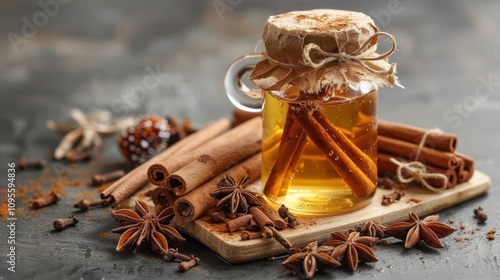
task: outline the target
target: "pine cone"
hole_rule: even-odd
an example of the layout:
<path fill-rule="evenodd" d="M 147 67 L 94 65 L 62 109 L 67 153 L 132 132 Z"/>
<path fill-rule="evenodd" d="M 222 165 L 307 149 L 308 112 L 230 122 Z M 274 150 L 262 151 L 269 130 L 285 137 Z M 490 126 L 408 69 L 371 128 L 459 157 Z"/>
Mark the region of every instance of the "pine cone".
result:
<path fill-rule="evenodd" d="M 134 165 L 138 165 L 143 163 L 169 146 L 173 144 L 185 136 L 184 128 L 179 129 L 177 126 L 176 120 L 172 117 L 163 118 L 163 117 L 152 115 L 148 115 L 137 120 L 134 125 L 132 125 L 123 130 L 118 140 L 120 150 L 124 158 L 130 163 Z"/>

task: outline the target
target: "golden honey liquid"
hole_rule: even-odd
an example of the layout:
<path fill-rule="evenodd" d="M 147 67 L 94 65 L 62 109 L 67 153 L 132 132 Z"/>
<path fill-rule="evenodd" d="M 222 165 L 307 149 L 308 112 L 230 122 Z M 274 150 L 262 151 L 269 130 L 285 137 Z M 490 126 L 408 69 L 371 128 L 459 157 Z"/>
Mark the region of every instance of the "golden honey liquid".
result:
<path fill-rule="evenodd" d="M 315 145 L 311 140 L 307 139 L 305 147 L 296 168 L 293 177 L 285 178 L 289 183 L 287 195 L 280 194 L 276 200 L 267 199 L 278 208 L 282 203 L 293 213 L 300 216 L 320 216 L 340 214 L 353 211 L 367 205 L 376 190 L 371 191 L 369 196 L 358 198 L 354 195 L 349 187 L 337 173 L 325 156 Z M 323 102 L 320 111 L 358 147 L 368 156 L 376 162 L 377 112 L 377 90 L 372 90 L 371 92 L 346 100 L 337 99 Z M 289 105 L 285 101 L 277 99 L 268 92 L 264 92 L 263 119 L 263 146 L 262 183 L 264 187 L 275 162 L 279 148 L 281 136 Z"/>

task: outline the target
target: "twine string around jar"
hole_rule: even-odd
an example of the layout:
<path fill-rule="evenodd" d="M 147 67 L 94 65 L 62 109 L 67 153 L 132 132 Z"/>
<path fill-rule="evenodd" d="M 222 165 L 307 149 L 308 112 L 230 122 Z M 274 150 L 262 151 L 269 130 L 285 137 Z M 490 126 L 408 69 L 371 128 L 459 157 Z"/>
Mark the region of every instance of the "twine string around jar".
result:
<path fill-rule="evenodd" d="M 396 159 L 391 157 L 389 160 L 398 166 L 396 173 L 397 179 L 400 183 L 407 184 L 415 181 L 419 183 L 427 189 L 434 192 L 437 192 L 447 188 L 448 182 L 448 178 L 446 175 L 439 173 L 428 173 L 426 166 L 422 162 L 418 161 L 420 155 L 428 136 L 431 134 L 441 133 L 440 129 L 434 129 L 430 130 L 427 130 L 423 136 L 420 142 L 416 152 L 415 160 L 411 162 L 401 162 Z M 428 183 L 427 179 L 442 179 L 443 183 L 442 186 L 438 187 L 437 188 Z M 403 171 L 404 172 L 406 176 L 403 175 Z"/>
<path fill-rule="evenodd" d="M 367 64 L 365 61 L 370 61 L 383 60 L 390 56 L 396 50 L 396 41 L 393 35 L 385 32 L 377 32 L 367 39 L 362 46 L 351 54 L 343 52 L 327 52 L 322 49 L 315 43 L 309 43 L 304 47 L 303 58 L 304 65 L 316 69 L 324 67 L 333 63 L 343 64 L 347 62 L 353 62 L 358 64 L 373 73 L 378 74 L 388 74 L 393 73 L 395 65 L 393 63 L 390 68 L 386 70 L 387 69 L 378 70 Z M 383 35 L 387 37 L 392 42 L 392 48 L 383 54 L 373 57 L 374 50 L 372 49 L 370 44 L 375 37 L 379 37 Z M 311 55 L 313 53 L 317 53 L 321 58 L 316 61 L 315 62 Z"/>
<path fill-rule="evenodd" d="M 393 53 L 395 52 L 397 44 L 393 35 L 385 32 L 377 32 L 367 39 L 362 46 L 352 53 L 338 52 L 329 52 L 325 51 L 315 43 L 310 43 L 305 46 L 302 55 L 302 61 L 297 61 L 297 63 L 285 63 L 277 60 L 271 57 L 266 53 L 263 54 L 267 60 L 275 64 L 277 64 L 295 69 L 308 68 L 315 70 L 326 67 L 330 67 L 334 64 L 341 65 L 350 62 L 357 63 L 369 71 L 375 74 L 389 74 L 394 73 L 396 65 L 392 64 L 388 69 L 384 69 L 378 70 L 367 64 L 365 61 L 372 61 L 383 60 L 389 57 Z M 376 56 L 372 56 L 375 52 L 370 44 L 375 37 L 379 37 L 383 35 L 387 37 L 392 43 L 391 49 L 383 54 Z M 311 56 L 315 51 L 321 58 L 316 60 Z"/>

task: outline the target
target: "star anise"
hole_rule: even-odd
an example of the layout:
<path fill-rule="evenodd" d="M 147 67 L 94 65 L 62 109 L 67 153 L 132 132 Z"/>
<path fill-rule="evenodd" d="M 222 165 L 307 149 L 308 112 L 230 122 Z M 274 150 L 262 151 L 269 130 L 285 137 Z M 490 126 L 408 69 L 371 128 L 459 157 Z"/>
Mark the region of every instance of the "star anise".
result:
<path fill-rule="evenodd" d="M 377 237 L 377 238 L 382 239 L 386 237 L 385 230 L 386 227 L 374 221 L 369 221 L 367 222 L 362 224 L 356 225 L 352 231 L 359 232 L 360 236 L 364 236 Z"/>
<path fill-rule="evenodd" d="M 352 271 L 356 270 L 359 262 L 376 262 L 378 260 L 372 251 L 369 247 L 374 245 L 379 240 L 376 237 L 362 236 L 357 232 L 350 233 L 348 237 L 344 232 L 334 232 L 331 234 L 333 239 L 324 243 L 323 246 L 334 246 L 335 248 L 331 254 L 332 257 L 343 264 L 346 264 Z"/>
<path fill-rule="evenodd" d="M 316 271 L 321 270 L 332 269 L 339 266 L 341 264 L 328 254 L 333 250 L 333 247 L 323 245 L 319 247 L 317 242 L 312 242 L 300 250 L 295 250 L 293 254 L 286 259 L 282 264 L 286 268 L 296 273 L 300 276 L 305 276 L 306 279 L 311 279 L 315 275 Z"/>
<path fill-rule="evenodd" d="M 248 212 L 249 206 L 260 206 L 261 204 L 255 195 L 249 191 L 245 189 L 249 179 L 248 177 L 244 178 L 237 184 L 233 178 L 227 173 L 225 177 L 220 183 L 221 187 L 210 193 L 212 197 L 220 200 L 216 206 L 217 207 L 222 208 L 223 206 L 227 206 L 231 214 L 235 214 L 238 210 L 241 212 L 246 214 Z"/>
<path fill-rule="evenodd" d="M 155 213 L 152 213 L 149 206 L 143 201 L 137 200 L 135 207 L 135 211 L 124 209 L 117 210 L 112 212 L 112 216 L 121 226 L 112 231 L 116 233 L 122 233 L 116 248 L 117 251 L 132 250 L 134 254 L 143 241 L 149 242 L 153 250 L 158 253 L 164 255 L 168 253 L 168 245 L 167 238 L 174 243 L 180 243 L 186 241 L 176 229 L 168 225 L 170 221 L 174 216 L 173 207 L 165 208 L 157 207 Z"/>
<path fill-rule="evenodd" d="M 101 111 L 93 115 L 86 115 L 81 111 L 77 109 L 72 109 L 70 114 L 75 123 L 70 124 L 48 120 L 46 124 L 48 128 L 66 134 L 54 152 L 54 158 L 57 160 L 65 159 L 72 160 L 78 160 L 93 153 L 96 149 L 102 145 L 102 139 L 115 133 L 133 123 L 133 118 L 127 118 L 120 120 L 112 120 L 110 111 Z"/>
<path fill-rule="evenodd" d="M 428 216 L 422 220 L 419 219 L 418 215 L 412 212 L 409 212 L 409 222 L 397 222 L 387 227 L 385 232 L 389 235 L 405 241 L 405 248 L 411 248 L 418 243 L 421 244 L 425 242 L 428 245 L 435 248 L 443 248 L 443 245 L 439 239 L 448 236 L 456 230 L 455 228 L 443 223 L 438 222 L 439 215 L 434 215 Z"/>

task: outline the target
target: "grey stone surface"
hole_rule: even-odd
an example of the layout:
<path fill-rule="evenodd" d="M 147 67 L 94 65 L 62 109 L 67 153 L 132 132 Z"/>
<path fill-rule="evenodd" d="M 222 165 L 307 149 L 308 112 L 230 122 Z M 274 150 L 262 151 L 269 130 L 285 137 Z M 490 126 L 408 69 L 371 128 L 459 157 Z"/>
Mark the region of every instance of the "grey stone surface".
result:
<path fill-rule="evenodd" d="M 98 109 L 109 109 L 117 116 L 152 113 L 192 119 L 196 127 L 221 117 L 229 117 L 232 107 L 225 95 L 222 82 L 226 68 L 234 58 L 253 51 L 259 40 L 264 21 L 270 15 L 297 9 L 330 8 L 357 10 L 373 16 L 381 30 L 394 34 L 398 40 L 398 52 L 390 58 L 398 64 L 399 77 L 406 89 L 382 89 L 379 99 L 379 117 L 455 133 L 459 136 L 458 150 L 474 157 L 477 169 L 491 176 L 493 185 L 488 194 L 439 212 L 443 220 L 455 219 L 455 225 L 466 224 L 467 232 L 459 231 L 444 240 L 445 249 L 437 250 L 421 247 L 406 251 L 399 243 L 378 246 L 375 250 L 380 262 L 361 266 L 354 274 L 343 269 L 317 274 L 316 279 L 346 278 L 355 279 L 381 278 L 430 279 L 498 279 L 500 272 L 500 237 L 493 241 L 486 241 L 485 232 L 500 227 L 500 192 L 498 186 L 500 167 L 499 125 L 500 109 L 499 2 L 494 0 L 476 1 L 413 1 L 409 0 L 359 1 L 252 1 L 248 0 L 166 1 L 67 1 L 46 11 L 35 1 L 1 1 L 0 6 L 0 158 L 2 174 L 7 174 L 6 165 L 22 156 L 50 158 L 49 154 L 61 137 L 44 126 L 46 119 L 68 119 L 69 109 L 76 107 L 88 112 Z M 164 279 L 168 278 L 245 279 L 295 279 L 280 266 L 280 260 L 265 260 L 235 265 L 228 265 L 203 245 L 192 239 L 180 247 L 181 251 L 199 256 L 203 261 L 198 269 L 183 274 L 176 271 L 177 264 L 162 260 L 154 254 L 142 251 L 137 254 L 117 253 L 114 249 L 119 236 L 110 232 L 116 225 L 109 215 L 109 209 L 97 209 L 88 214 L 77 213 L 82 221 L 75 227 L 62 232 L 51 232 L 53 219 L 66 216 L 74 211 L 71 206 L 85 192 L 96 195 L 95 190 L 83 187 L 65 187 L 62 203 L 30 214 L 24 198 L 19 198 L 16 234 L 16 273 L 7 272 L 7 230 L 2 219 L 0 247 L 0 279 Z M 79 163 L 74 171 L 64 164 L 51 163 L 44 174 L 36 171 L 17 172 L 17 186 L 30 186 L 30 181 L 67 171 L 71 179 L 82 180 L 79 176 L 126 166 L 120 157 L 114 140 L 107 140 L 103 149 L 103 157 L 96 160 L 98 164 Z M 487 223 L 479 227 L 473 217 L 473 209 L 481 205 L 490 214 Z M 142 83 L 152 70 L 158 83 L 154 86 Z M 109 237 L 101 238 L 100 233 L 109 233 Z M 50 188 L 51 184 L 43 183 L 43 189 Z M 469 238 L 458 243 L 454 238 Z M 473 234 L 467 230 L 481 228 Z"/>

